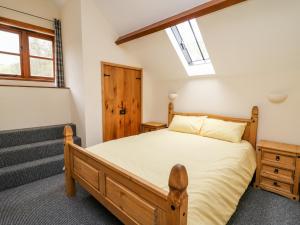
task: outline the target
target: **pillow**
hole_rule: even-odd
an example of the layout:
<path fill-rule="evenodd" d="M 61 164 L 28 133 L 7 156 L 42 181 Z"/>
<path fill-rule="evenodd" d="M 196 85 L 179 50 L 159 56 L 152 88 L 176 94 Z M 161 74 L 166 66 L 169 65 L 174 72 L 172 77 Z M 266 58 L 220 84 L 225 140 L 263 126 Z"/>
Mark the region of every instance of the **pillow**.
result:
<path fill-rule="evenodd" d="M 169 126 L 169 130 L 174 131 L 188 133 L 195 134 L 199 134 L 200 130 L 204 120 L 208 117 L 204 116 L 187 116 L 175 115 L 172 120 L 171 124 Z"/>
<path fill-rule="evenodd" d="M 216 119 L 212 119 L 208 118 L 203 122 L 200 133 L 201 136 L 209 137 L 222 140 L 236 143 L 240 142 L 245 130 L 247 124 L 245 123 L 230 122 Z"/>

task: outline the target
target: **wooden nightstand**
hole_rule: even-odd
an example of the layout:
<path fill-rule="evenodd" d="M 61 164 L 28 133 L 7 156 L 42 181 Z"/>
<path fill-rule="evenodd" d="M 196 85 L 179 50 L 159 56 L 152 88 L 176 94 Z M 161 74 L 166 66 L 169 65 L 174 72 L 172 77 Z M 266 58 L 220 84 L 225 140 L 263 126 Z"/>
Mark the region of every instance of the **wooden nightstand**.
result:
<path fill-rule="evenodd" d="M 257 145 L 257 166 L 255 186 L 281 195 L 285 196 L 294 200 L 299 200 L 299 190 L 300 168 L 300 146 L 280 143 L 268 141 L 260 141 Z"/>
<path fill-rule="evenodd" d="M 153 122 L 146 122 L 148 123 L 143 123 L 141 126 L 142 130 L 141 128 L 142 133 L 153 131 L 161 129 L 167 128 L 167 125 L 165 123 Z"/>

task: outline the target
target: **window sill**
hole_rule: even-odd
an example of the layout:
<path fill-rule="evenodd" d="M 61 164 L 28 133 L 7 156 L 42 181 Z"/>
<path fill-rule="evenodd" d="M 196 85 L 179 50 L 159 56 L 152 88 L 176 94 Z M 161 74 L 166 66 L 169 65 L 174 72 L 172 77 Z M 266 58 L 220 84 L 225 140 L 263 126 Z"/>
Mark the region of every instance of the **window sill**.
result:
<path fill-rule="evenodd" d="M 30 81 L 45 82 L 49 82 L 54 83 L 55 79 L 53 78 L 37 77 L 24 78 L 19 76 L 10 76 L 0 75 L 0 80 L 9 80 L 26 81 Z"/>

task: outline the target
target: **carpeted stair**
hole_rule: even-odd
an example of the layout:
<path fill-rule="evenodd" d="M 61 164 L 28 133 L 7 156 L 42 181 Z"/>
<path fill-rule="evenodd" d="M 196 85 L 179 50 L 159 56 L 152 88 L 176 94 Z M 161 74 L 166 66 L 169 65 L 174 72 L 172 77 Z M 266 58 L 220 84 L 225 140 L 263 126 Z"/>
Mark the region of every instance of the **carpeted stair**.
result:
<path fill-rule="evenodd" d="M 63 147 L 64 139 L 63 133 L 64 125 L 51 126 L 5 131 L 0 131 L 0 191 L 21 185 L 57 174 L 61 173 L 64 165 Z M 76 136 L 76 125 L 71 124 L 74 134 L 73 139 L 76 144 L 81 145 L 81 139 Z"/>

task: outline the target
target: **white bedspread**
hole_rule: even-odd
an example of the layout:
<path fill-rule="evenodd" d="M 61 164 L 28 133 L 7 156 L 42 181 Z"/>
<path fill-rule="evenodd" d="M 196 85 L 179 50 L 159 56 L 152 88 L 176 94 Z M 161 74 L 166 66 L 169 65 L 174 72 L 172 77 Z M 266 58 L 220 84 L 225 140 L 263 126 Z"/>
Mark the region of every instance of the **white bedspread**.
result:
<path fill-rule="evenodd" d="M 178 163 L 185 165 L 187 169 L 189 178 L 188 195 L 189 195 L 188 222 L 189 225 L 222 225 L 226 224 L 236 209 L 238 202 L 251 180 L 256 167 L 255 158 L 255 153 L 250 143 L 243 141 L 240 143 L 232 143 L 191 134 L 175 132 L 165 129 L 107 142 L 87 148 L 90 153 L 101 156 L 103 158 L 152 183 L 155 185 L 168 191 L 168 179 L 171 168 Z"/>

